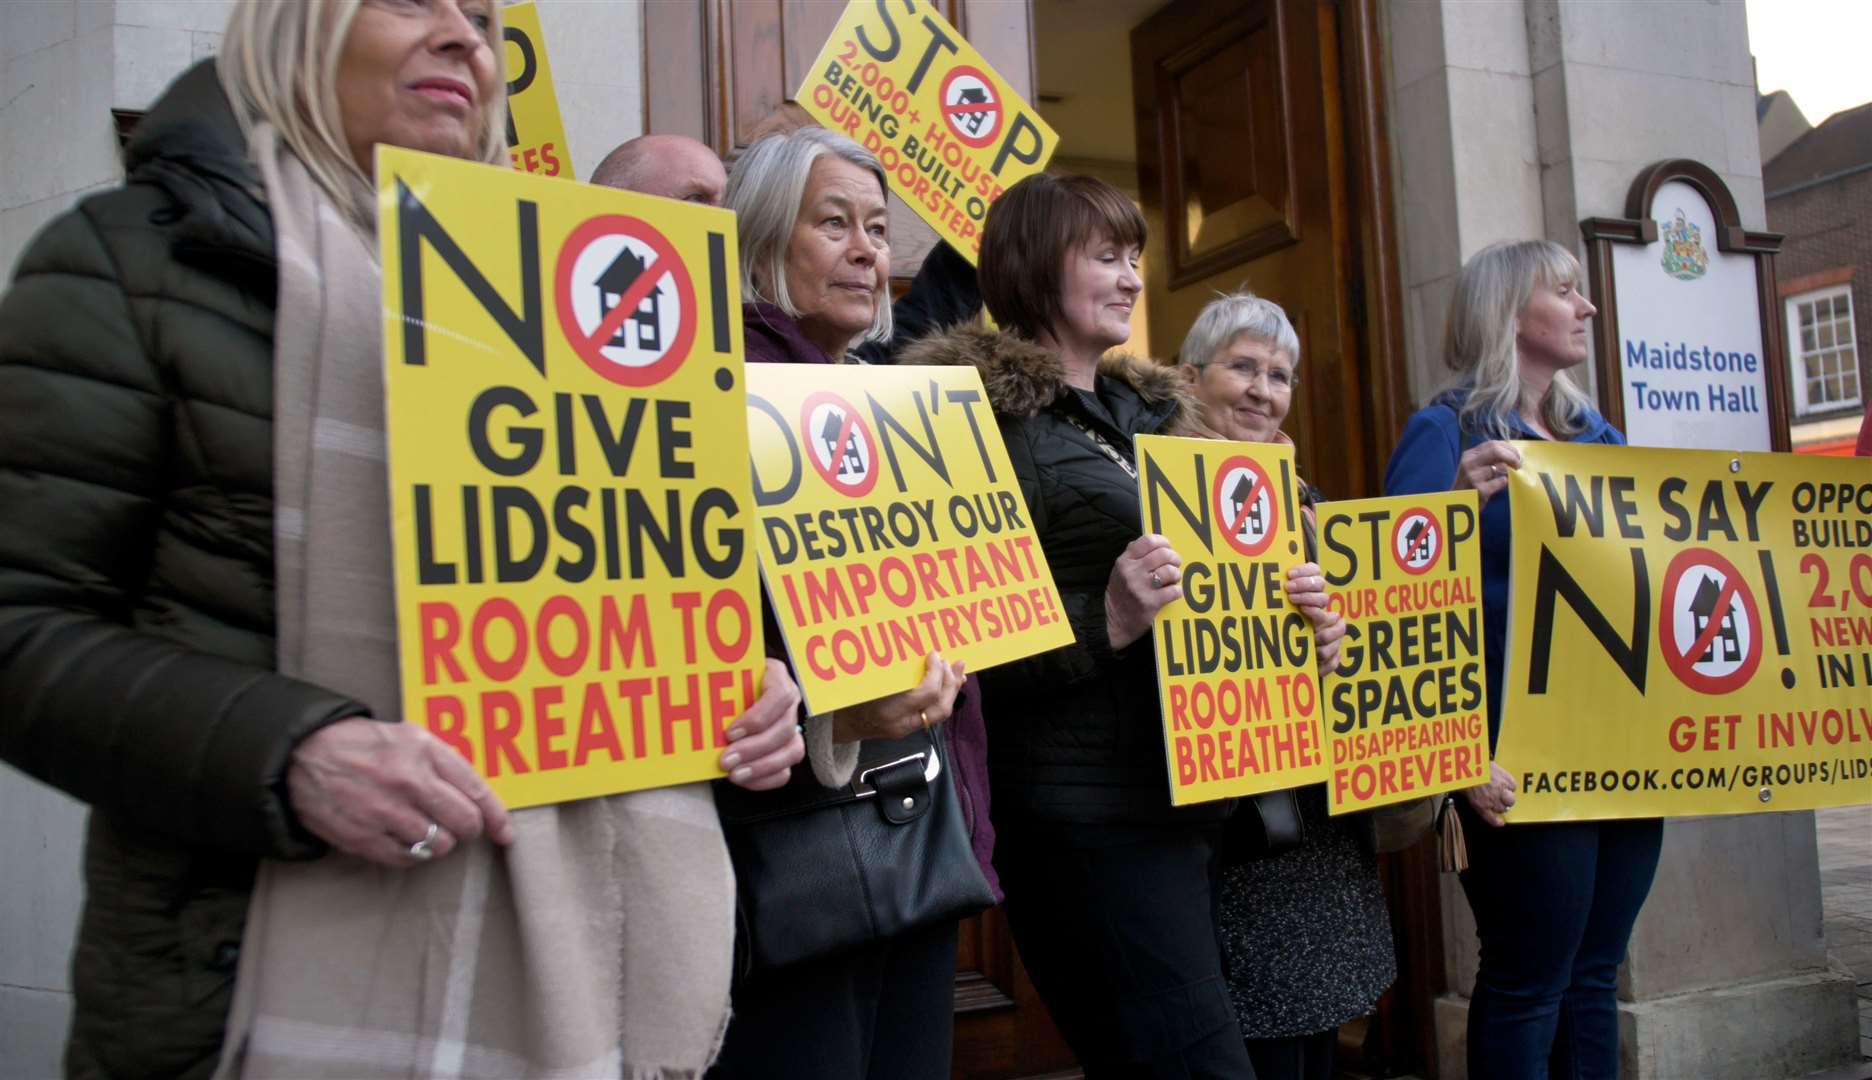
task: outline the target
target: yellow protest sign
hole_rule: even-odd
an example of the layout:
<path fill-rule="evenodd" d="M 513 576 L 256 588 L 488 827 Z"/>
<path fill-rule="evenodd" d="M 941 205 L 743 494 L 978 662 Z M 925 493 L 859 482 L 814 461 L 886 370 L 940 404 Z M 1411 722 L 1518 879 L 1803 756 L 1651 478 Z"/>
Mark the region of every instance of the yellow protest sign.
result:
<path fill-rule="evenodd" d="M 992 201 L 1021 178 L 1043 170 L 1058 144 L 1057 135 L 927 0 L 851 0 L 798 90 L 795 100 L 825 126 L 858 142 L 878 157 L 893 189 L 944 239 L 973 263 L 977 259 L 982 225 Z"/>
<path fill-rule="evenodd" d="M 1513 580 L 1504 704 L 1496 757 L 1521 786 L 1511 822 L 1802 809 L 1872 801 L 1872 460 L 1827 457 L 1518 443 L 1525 464 L 1512 473 Z"/>
<path fill-rule="evenodd" d="M 977 670 L 1067 644 L 1074 639 L 976 371 L 969 367 L 749 364 L 748 412 L 761 571 L 809 710 L 820 713 L 909 689 L 923 678 L 929 651 Z"/>
<path fill-rule="evenodd" d="M 1145 530 L 1166 537 L 1181 557 L 1183 596 L 1160 609 L 1153 626 L 1172 803 L 1179 806 L 1326 780 L 1311 622 L 1286 598 L 1286 569 L 1306 560 L 1292 447 L 1143 435 L 1135 440 Z"/>
<path fill-rule="evenodd" d="M 506 49 L 505 69 L 509 76 L 507 139 L 513 169 L 546 176 L 571 178 L 571 159 L 536 3 L 530 1 L 502 7 L 503 36 Z"/>
<path fill-rule="evenodd" d="M 1324 678 L 1330 811 L 1336 814 L 1405 801 L 1485 782 L 1488 778 L 1487 716 L 1480 588 L 1480 548 L 1476 494 L 1469 491 L 1325 503 L 1316 507 L 1320 566 L 1331 596 L 1329 607 L 1347 618 L 1338 669 Z"/>
<path fill-rule="evenodd" d="M 464 754 L 508 805 L 518 807 L 714 777 L 725 727 L 755 699 L 763 659 L 746 451 L 735 223 L 730 213 L 382 146 L 377 154 L 385 339 L 385 379 L 403 713 Z"/>

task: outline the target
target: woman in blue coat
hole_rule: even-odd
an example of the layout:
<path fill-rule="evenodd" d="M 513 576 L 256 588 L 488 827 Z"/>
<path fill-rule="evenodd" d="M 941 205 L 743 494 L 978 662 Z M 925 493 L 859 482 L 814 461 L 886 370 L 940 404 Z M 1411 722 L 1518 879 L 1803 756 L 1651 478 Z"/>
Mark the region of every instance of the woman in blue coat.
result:
<path fill-rule="evenodd" d="M 1656 819 L 1566 822 L 1503 827 L 1517 788 L 1508 767 L 1495 763 L 1488 783 L 1465 791 L 1455 804 L 1465 827 L 1471 863 L 1461 880 L 1477 924 L 1481 955 L 1468 1024 L 1469 1075 L 1523 1079 L 1617 1077 L 1616 973 L 1657 866 L 1663 828 Z M 1475 254 L 1462 270 L 1450 305 L 1444 349 L 1446 363 L 1461 375 L 1458 384 L 1411 418 L 1386 470 L 1386 494 L 1475 489 L 1481 502 L 1482 584 L 1491 754 L 1500 732 L 1511 542 L 1506 473 L 1522 464 L 1512 439 L 1623 445 L 1624 437 L 1596 412 L 1569 373 L 1589 358 L 1588 321 L 1596 310 L 1580 291 L 1580 267 L 1571 252 L 1549 241 L 1497 243 Z"/>

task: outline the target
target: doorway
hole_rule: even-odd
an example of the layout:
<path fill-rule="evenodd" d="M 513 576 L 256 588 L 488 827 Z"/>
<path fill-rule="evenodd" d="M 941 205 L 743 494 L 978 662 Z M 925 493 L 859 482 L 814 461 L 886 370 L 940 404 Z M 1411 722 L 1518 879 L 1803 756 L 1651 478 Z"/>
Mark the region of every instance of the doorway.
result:
<path fill-rule="evenodd" d="M 1303 384 L 1288 422 L 1304 477 L 1336 499 L 1377 495 L 1384 463 L 1409 411 L 1377 23 L 1378 0 L 1027 0 L 1023 19 L 1008 0 L 934 0 L 946 18 L 979 47 L 992 39 L 997 56 L 1033 56 L 1033 103 L 1062 137 L 1053 168 L 1097 175 L 1139 201 L 1152 234 L 1144 258 L 1145 295 L 1134 310 L 1130 350 L 1171 363 L 1195 314 L 1217 289 L 1251 288 L 1285 306 L 1301 334 Z M 844 5 L 796 0 L 662 0 L 643 5 L 645 130 L 691 134 L 731 157 L 789 97 Z M 962 923 L 955 993 L 955 1076 L 972 1080 L 1079 1075 L 1028 980 L 999 909 Z M 1435 853 L 1422 843 L 1416 851 L 1385 858 L 1384 873 L 1400 955 L 1400 977 L 1379 1019 L 1378 1060 L 1429 1072 L 1436 1059 L 1430 1008 L 1443 980 Z M 900 206 L 892 235 L 906 237 L 894 274 L 908 279 L 933 237 Z"/>
<path fill-rule="evenodd" d="M 1383 467 L 1409 409 L 1397 290 L 1375 1 L 1349 0 L 1032 0 L 1035 105 L 1061 138 L 1052 169 L 1101 177 L 1138 202 L 1149 229 L 1142 270 L 1146 290 L 1134 312 L 1129 351 L 1173 364 L 1191 323 L 1216 293 L 1247 289 L 1282 305 L 1301 339 L 1300 385 L 1284 427 L 1296 443 L 1301 474 L 1333 499 L 1379 495 Z M 1342 1076 L 1390 1075 L 1435 1067 L 1432 1003 L 1441 988 L 1442 955 L 1435 858 L 1428 843 L 1383 861 L 1381 867 L 1397 947 L 1399 978 L 1371 1018 L 1343 1028 L 1339 1055 Z"/>

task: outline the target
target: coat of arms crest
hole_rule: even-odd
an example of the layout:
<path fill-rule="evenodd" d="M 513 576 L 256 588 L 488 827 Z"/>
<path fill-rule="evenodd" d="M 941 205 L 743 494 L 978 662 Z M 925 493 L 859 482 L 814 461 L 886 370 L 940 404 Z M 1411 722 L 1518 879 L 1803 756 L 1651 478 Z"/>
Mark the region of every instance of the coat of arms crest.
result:
<path fill-rule="evenodd" d="M 1674 220 L 1664 228 L 1662 236 L 1663 246 L 1661 265 L 1666 274 L 1678 280 L 1689 281 L 1702 277 L 1707 272 L 1708 256 L 1702 242 L 1700 226 L 1688 222 L 1682 210 L 1678 208 Z"/>

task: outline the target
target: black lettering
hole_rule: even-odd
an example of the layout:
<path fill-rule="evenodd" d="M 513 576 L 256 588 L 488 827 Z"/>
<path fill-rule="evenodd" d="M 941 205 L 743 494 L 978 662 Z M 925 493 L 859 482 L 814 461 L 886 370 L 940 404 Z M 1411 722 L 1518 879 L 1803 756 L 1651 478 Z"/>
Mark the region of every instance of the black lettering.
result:
<path fill-rule="evenodd" d="M 912 395 L 927 444 L 919 444 L 907 429 L 896 420 L 871 394 L 867 393 L 866 398 L 878 427 L 879 437 L 900 493 L 907 493 L 908 489 L 900 463 L 895 452 L 896 440 L 892 436 L 893 432 L 947 484 L 953 487 L 947 469 L 940 443 L 935 436 L 923 394 L 914 391 Z M 933 380 L 930 386 L 931 399 L 936 399 L 937 388 Z"/>
<path fill-rule="evenodd" d="M 771 419 L 780 433 L 789 454 L 788 476 L 778 489 L 771 491 L 762 486 L 760 469 L 750 464 L 752 476 L 752 495 L 757 506 L 764 507 L 782 504 L 791 499 L 797 491 L 802 478 L 803 464 L 800 452 L 787 421 L 773 404 L 750 392 L 746 397 L 749 409 Z"/>
<path fill-rule="evenodd" d="M 1194 512 L 1182 498 L 1168 476 L 1159 467 L 1155 459 L 1147 457 L 1142 461 L 1148 508 L 1147 528 L 1159 532 L 1158 524 L 1165 520 L 1159 502 L 1160 494 L 1165 497 L 1196 534 L 1206 550 L 1213 552 L 1209 511 L 1209 500 L 1206 496 L 1199 498 L 1200 512 Z M 1195 474 L 1193 491 L 1206 492 L 1203 455 L 1197 454 L 1194 463 Z"/>
<path fill-rule="evenodd" d="M 1634 604 L 1630 641 L 1622 640 L 1576 579 L 1565 569 L 1547 546 L 1542 544 L 1537 570 L 1528 687 L 1529 693 L 1546 693 L 1557 599 L 1564 599 L 1581 623 L 1641 695 L 1646 686 L 1650 622 L 1648 570 L 1642 548 L 1631 548 Z M 1568 677 L 1585 677 L 1583 672 L 1570 672 Z"/>
<path fill-rule="evenodd" d="M 405 363 L 419 366 L 426 363 L 422 244 L 426 242 L 539 373 L 545 375 L 544 310 L 541 304 L 537 204 L 523 200 L 516 203 L 522 314 L 516 314 L 402 179 L 397 180 L 397 221 L 402 292 L 401 298 Z"/>
<path fill-rule="evenodd" d="M 538 461 L 543 447 L 543 433 L 535 427 L 516 427 L 508 429 L 507 440 L 517 450 L 510 456 L 504 456 L 495 450 L 489 438 L 489 420 L 494 409 L 504 406 L 514 409 L 522 417 L 529 417 L 537 413 L 537 407 L 524 392 L 514 387 L 494 386 L 477 395 L 468 414 L 468 442 L 479 464 L 490 472 L 503 477 L 516 477 L 530 471 Z"/>

